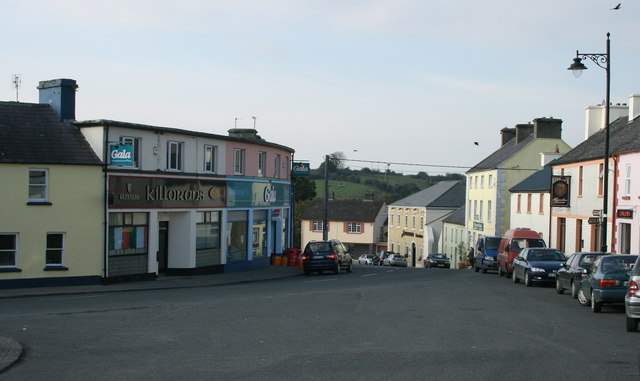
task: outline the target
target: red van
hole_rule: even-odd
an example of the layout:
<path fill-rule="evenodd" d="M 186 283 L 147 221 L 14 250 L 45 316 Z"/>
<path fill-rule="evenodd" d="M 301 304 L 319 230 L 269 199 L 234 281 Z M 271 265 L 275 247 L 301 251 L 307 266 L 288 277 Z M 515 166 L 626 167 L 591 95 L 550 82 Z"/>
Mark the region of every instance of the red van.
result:
<path fill-rule="evenodd" d="M 512 265 L 513 259 L 519 255 L 520 251 L 524 248 L 539 247 L 543 248 L 547 246 L 541 236 L 536 232 L 528 228 L 517 228 L 508 230 L 501 239 L 498 249 L 497 259 L 498 265 L 498 276 L 510 275 L 512 271 Z"/>

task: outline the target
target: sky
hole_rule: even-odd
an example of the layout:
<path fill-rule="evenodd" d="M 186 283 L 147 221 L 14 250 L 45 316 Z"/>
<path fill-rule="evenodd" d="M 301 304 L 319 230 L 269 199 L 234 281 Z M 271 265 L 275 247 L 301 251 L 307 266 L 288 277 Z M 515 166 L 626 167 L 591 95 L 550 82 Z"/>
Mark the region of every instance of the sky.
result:
<path fill-rule="evenodd" d="M 424 172 L 430 174 L 463 173 L 500 147 L 500 130 L 543 117 L 563 119 L 563 139 L 573 147 L 584 139 L 585 107 L 602 103 L 605 97 L 606 72 L 588 60 L 583 61 L 588 68 L 578 80 L 567 70 L 578 50 L 582 53 L 606 53 L 606 32 L 611 33 L 611 103 L 627 103 L 631 94 L 640 93 L 640 79 L 637 22 L 640 15 L 640 3 L 628 1 L 612 11 L 619 0 L 485 0 L 370 0 L 100 0 L 0 0 L 0 31 L 3 53 L 0 63 L 0 100 L 38 103 L 38 81 L 70 77 L 78 82 L 76 120 L 106 119 L 226 135 L 230 128 L 254 128 L 265 140 L 295 149 L 294 161 L 309 161 L 315 169 L 329 153 L 343 152 L 347 168 L 389 169 L 406 174 Z M 12 80 L 17 73 L 22 81 L 17 93 Z"/>

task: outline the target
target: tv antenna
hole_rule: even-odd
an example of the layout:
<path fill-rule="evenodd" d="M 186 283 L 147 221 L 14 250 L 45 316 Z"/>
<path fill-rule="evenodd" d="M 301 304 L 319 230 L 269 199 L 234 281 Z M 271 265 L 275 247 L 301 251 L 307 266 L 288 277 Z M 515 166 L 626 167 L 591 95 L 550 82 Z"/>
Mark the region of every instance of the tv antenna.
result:
<path fill-rule="evenodd" d="M 15 88 L 16 94 L 16 102 L 19 102 L 19 90 L 21 86 L 21 78 L 20 74 L 14 74 L 12 80 L 13 87 Z"/>

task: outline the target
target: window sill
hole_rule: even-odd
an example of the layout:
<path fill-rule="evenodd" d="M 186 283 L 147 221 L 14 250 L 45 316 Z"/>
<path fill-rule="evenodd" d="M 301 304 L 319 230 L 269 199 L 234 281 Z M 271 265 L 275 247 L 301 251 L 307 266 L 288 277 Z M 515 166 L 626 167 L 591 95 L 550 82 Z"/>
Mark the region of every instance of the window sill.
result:
<path fill-rule="evenodd" d="M 44 268 L 44 271 L 68 271 L 69 269 L 67 267 L 59 265 L 49 265 Z"/>
<path fill-rule="evenodd" d="M 26 205 L 33 206 L 51 206 L 52 204 L 51 202 L 43 201 L 31 201 L 26 203 L 28 204 Z"/>
<path fill-rule="evenodd" d="M 19 268 L 13 267 L 10 267 L 6 268 L 0 268 L 0 273 L 5 272 L 21 272 L 23 271 Z"/>
<path fill-rule="evenodd" d="M 629 200 L 632 198 L 629 196 L 622 196 L 622 200 Z"/>

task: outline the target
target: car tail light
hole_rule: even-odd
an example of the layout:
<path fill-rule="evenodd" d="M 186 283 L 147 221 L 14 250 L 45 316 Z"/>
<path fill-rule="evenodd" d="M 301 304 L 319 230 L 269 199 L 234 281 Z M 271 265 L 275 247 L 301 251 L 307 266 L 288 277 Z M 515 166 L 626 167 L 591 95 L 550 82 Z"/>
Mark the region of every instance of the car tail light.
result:
<path fill-rule="evenodd" d="M 336 255 L 334 254 L 330 254 L 327 256 L 329 259 L 333 259 L 332 260 L 336 258 Z"/>
<path fill-rule="evenodd" d="M 599 287 L 612 287 L 616 286 L 617 283 L 616 280 L 608 279 L 603 279 L 599 281 Z"/>
<path fill-rule="evenodd" d="M 639 296 L 637 295 L 636 295 L 639 289 L 638 285 L 635 281 L 631 281 L 629 284 L 629 296 L 632 297 Z"/>
<path fill-rule="evenodd" d="M 306 255 L 303 255 L 302 258 L 303 261 L 308 260 L 310 257 Z"/>

